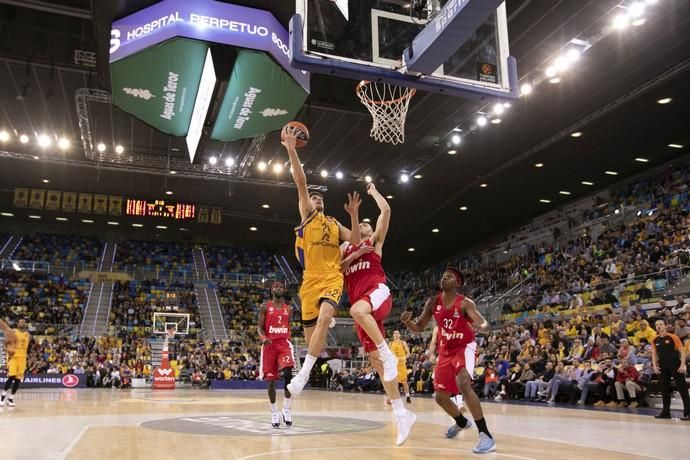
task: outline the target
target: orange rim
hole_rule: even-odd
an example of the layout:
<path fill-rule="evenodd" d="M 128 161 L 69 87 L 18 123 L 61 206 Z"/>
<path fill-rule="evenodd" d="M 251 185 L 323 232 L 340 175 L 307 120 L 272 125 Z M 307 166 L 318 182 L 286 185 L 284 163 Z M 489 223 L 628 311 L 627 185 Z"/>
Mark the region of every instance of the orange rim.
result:
<path fill-rule="evenodd" d="M 416 92 L 416 88 L 406 88 L 407 92 L 400 97 L 392 100 L 378 101 L 372 99 L 366 96 L 362 91 L 364 87 L 369 85 L 373 82 L 364 80 L 357 84 L 356 88 L 356 92 L 360 98 L 366 99 L 369 103 L 383 105 L 393 104 L 398 103 L 406 99 L 410 99 L 414 96 Z"/>

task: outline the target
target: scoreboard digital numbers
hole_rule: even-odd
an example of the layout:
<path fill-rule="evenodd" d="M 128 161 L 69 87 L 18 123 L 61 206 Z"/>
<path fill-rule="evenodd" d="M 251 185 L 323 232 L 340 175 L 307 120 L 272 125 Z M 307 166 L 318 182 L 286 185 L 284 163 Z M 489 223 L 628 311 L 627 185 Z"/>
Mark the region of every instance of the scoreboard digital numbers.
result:
<path fill-rule="evenodd" d="M 196 207 L 194 204 L 176 203 L 168 203 L 163 200 L 159 200 L 151 201 L 143 200 L 127 199 L 126 206 L 126 214 L 134 216 L 155 217 L 169 218 L 179 220 L 190 220 L 196 218 Z"/>

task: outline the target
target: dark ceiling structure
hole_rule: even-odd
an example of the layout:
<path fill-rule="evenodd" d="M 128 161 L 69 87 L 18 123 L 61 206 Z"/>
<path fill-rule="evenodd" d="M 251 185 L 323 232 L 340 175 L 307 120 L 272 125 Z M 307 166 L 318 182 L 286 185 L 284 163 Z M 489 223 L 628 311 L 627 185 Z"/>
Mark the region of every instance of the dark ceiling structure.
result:
<path fill-rule="evenodd" d="M 364 177 L 370 175 L 383 194 L 392 196 L 393 217 L 386 257 L 398 265 L 425 266 L 515 228 L 534 217 L 688 153 L 686 149 L 668 146 L 690 144 L 690 4 L 681 0 L 661 0 L 650 6 L 643 25 L 609 31 L 612 18 L 632 2 L 616 0 L 507 0 L 511 54 L 517 58 L 520 79 L 542 73 L 556 52 L 574 38 L 606 32 L 557 83 L 542 82 L 529 96 L 513 102 L 499 123 L 463 133 L 463 142 L 455 148 L 447 142 L 457 126 L 469 126 L 481 110 L 495 101 L 460 99 L 419 92 L 412 101 L 407 120 L 405 144 L 397 146 L 376 143 L 369 138 L 371 118 L 353 94 L 356 82 L 314 74 L 311 94 L 298 119 L 310 128 L 312 140 L 301 152 L 310 183 L 327 186 L 326 207 L 341 221 L 347 221 L 342 206 L 348 191 L 365 189 Z M 42 1 L 0 0 L 0 129 L 12 132 L 12 139 L 0 145 L 0 188 L 9 195 L 13 186 L 42 187 L 41 179 L 48 178 L 53 189 L 164 199 L 168 190 L 176 200 L 224 207 L 224 224 L 212 233 L 239 244 L 265 243 L 287 248 L 292 242 L 292 228 L 298 219 L 296 194 L 286 170 L 281 176 L 255 168 L 260 160 L 272 164 L 287 161 L 276 132 L 258 142 L 208 143 L 197 172 L 170 174 L 186 157 L 184 140 L 164 135 L 106 102 L 89 101 L 90 127 L 94 140 L 110 146 L 122 145 L 124 152 L 121 162 L 87 160 L 82 149 L 75 96 L 81 88 L 109 92 L 108 48 L 111 22 L 156 2 L 131 0 L 96 1 L 78 0 Z M 271 11 L 286 28 L 295 3 L 287 0 L 230 1 Z M 234 171 L 217 171 L 205 162 L 211 157 L 241 159 L 251 153 L 254 163 L 240 176 Z M 72 146 L 66 151 L 40 149 L 32 139 L 40 133 L 69 137 Z M 376 218 L 372 200 L 365 200 L 362 217 Z M 32 138 L 25 145 L 17 140 L 22 133 Z M 346 175 L 341 181 L 332 176 L 337 170 Z M 133 157 L 150 166 L 137 168 Z M 192 231 L 204 233 L 206 227 L 196 226 Z M 411 177 L 407 183 L 400 180 L 403 173 Z M 670 97 L 670 104 L 657 103 Z"/>

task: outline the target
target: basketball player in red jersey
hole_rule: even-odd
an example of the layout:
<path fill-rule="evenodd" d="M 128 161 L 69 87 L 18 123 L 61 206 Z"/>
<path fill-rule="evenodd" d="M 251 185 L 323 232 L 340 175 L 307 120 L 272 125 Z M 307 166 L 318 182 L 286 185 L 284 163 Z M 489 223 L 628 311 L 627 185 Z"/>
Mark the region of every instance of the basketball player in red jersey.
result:
<path fill-rule="evenodd" d="M 292 309 L 284 300 L 285 289 L 283 283 L 278 281 L 273 283 L 271 290 L 272 299 L 261 306 L 258 321 L 258 330 L 262 343 L 260 370 L 260 378 L 268 381 L 268 394 L 270 403 L 272 424 L 273 428 L 279 428 L 281 415 L 286 426 L 292 426 L 291 405 L 291 395 L 287 388 L 292 378 L 292 370 L 295 364 L 292 345 L 289 340 L 291 336 L 290 321 L 292 314 Z M 281 373 L 285 383 L 285 393 L 282 412 L 278 414 L 276 406 L 276 380 L 280 378 Z"/>
<path fill-rule="evenodd" d="M 397 360 L 389 348 L 384 337 L 383 321 L 390 312 L 393 304 L 390 290 L 386 284 L 386 276 L 381 263 L 383 245 L 388 231 L 390 219 L 390 207 L 384 197 L 378 192 L 373 184 L 368 184 L 367 193 L 375 199 L 380 211 L 375 230 L 369 223 L 359 223 L 361 243 L 356 245 L 345 243 L 342 266 L 344 273 L 344 283 L 351 302 L 350 314 L 356 322 L 357 334 L 365 350 L 369 354 L 372 365 L 382 379 L 383 385 L 393 407 L 398 431 L 396 444 L 401 445 L 405 442 L 417 417 L 404 407 L 397 384 Z"/>
<path fill-rule="evenodd" d="M 435 400 L 456 422 L 447 430 L 446 437 L 451 438 L 456 436 L 461 430 L 470 428 L 473 424 L 464 417 L 456 404 L 451 400 L 451 396 L 460 392 L 464 395 L 465 403 L 472 415 L 479 431 L 479 441 L 473 453 L 486 453 L 496 450 L 496 444 L 486 425 L 479 399 L 471 385 L 476 355 L 475 331 L 488 332 L 489 324 L 478 311 L 475 302 L 456 292 L 463 282 L 461 272 L 449 266 L 444 272 L 441 281 L 442 292 L 437 296 L 428 299 L 420 316 L 416 321 L 411 321 L 411 312 L 405 311 L 401 316 L 402 321 L 412 332 L 422 332 L 433 316 L 439 329 L 438 352 L 438 363 L 434 372 Z"/>

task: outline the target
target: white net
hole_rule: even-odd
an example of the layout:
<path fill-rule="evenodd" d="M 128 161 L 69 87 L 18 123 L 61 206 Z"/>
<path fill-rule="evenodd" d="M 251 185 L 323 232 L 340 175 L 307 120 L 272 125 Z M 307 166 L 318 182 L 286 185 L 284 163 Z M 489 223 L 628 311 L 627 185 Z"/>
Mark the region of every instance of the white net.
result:
<path fill-rule="evenodd" d="M 373 118 L 373 124 L 369 135 L 378 142 L 389 143 L 394 145 L 404 143 L 405 137 L 405 121 L 411 98 L 415 95 L 416 89 L 397 86 L 381 82 L 363 81 L 357 85 L 356 92 L 362 104 L 366 106 Z"/>

